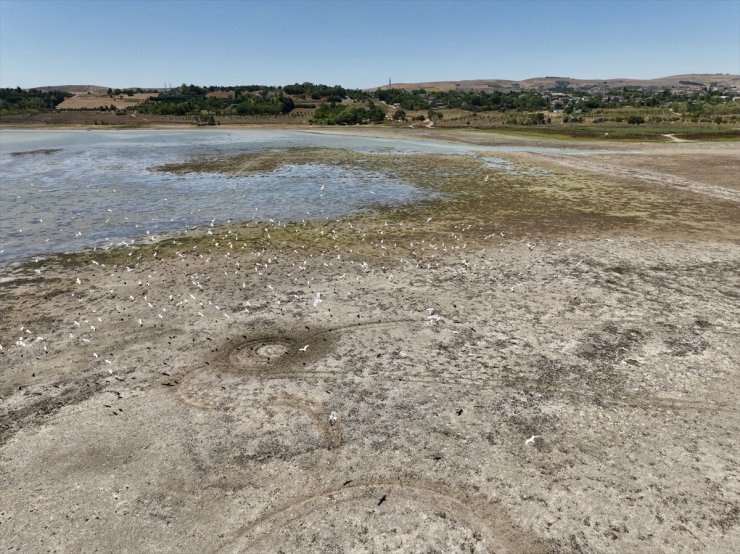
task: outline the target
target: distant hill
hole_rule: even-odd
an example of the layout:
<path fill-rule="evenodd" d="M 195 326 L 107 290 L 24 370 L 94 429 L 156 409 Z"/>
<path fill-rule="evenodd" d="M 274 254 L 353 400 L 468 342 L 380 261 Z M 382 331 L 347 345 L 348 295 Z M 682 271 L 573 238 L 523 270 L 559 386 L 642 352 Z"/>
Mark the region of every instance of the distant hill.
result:
<path fill-rule="evenodd" d="M 671 76 L 647 80 L 623 78 L 607 79 L 577 79 L 568 77 L 552 76 L 534 78 L 518 81 L 499 79 L 489 79 L 408 83 L 392 83 L 393 88 L 410 90 L 419 89 L 444 91 L 453 89 L 470 90 L 500 90 L 504 92 L 516 90 L 531 90 L 556 92 L 566 90 L 586 90 L 594 92 L 606 92 L 613 89 L 632 88 L 655 89 L 697 90 L 707 87 L 715 87 L 740 90 L 740 75 L 720 74 L 688 74 Z M 375 90 L 379 88 L 388 88 L 386 84 L 366 90 Z"/>
<path fill-rule="evenodd" d="M 569 90 L 583 90 L 591 92 L 607 92 L 614 89 L 631 88 L 650 90 L 661 90 L 668 89 L 688 91 L 697 91 L 707 87 L 717 87 L 721 89 L 733 89 L 740 94 L 740 75 L 724 74 L 684 74 L 645 80 L 646 79 L 615 78 L 611 79 L 580 79 L 563 76 L 549 76 L 532 78 L 520 81 L 501 79 L 486 79 L 408 83 L 392 83 L 393 88 L 410 90 L 422 88 L 431 91 L 445 91 L 454 89 L 467 90 L 484 90 L 488 91 L 499 90 L 503 92 L 533 90 L 543 92 L 561 92 Z M 56 90 L 79 95 L 89 94 L 102 96 L 107 93 L 108 87 L 93 85 L 58 85 L 54 86 L 32 87 L 43 92 Z M 364 90 L 373 91 L 379 88 L 388 88 L 387 83 Z"/>

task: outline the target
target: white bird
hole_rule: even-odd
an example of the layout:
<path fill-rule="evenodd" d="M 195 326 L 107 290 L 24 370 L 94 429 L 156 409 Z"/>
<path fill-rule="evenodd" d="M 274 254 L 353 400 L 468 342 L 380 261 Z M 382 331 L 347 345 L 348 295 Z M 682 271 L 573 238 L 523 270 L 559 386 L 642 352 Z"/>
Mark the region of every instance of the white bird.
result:
<path fill-rule="evenodd" d="M 308 344 L 303 347 L 298 350 L 302 352 L 307 352 L 309 346 Z"/>
<path fill-rule="evenodd" d="M 336 411 L 331 411 L 331 412 L 329 415 L 329 419 L 330 425 L 334 425 L 336 423 L 337 419 L 337 415 Z"/>
<path fill-rule="evenodd" d="M 540 435 L 534 435 L 525 441 L 525 445 L 528 445 L 533 444 L 536 438 L 540 437 Z"/>
<path fill-rule="evenodd" d="M 313 305 L 314 307 L 318 307 L 319 304 L 323 301 L 321 298 L 321 293 L 317 291 L 316 296 Z"/>
<path fill-rule="evenodd" d="M 427 311 L 427 324 L 431 325 L 435 324 L 444 318 L 442 318 L 442 317 L 437 314 L 434 313 L 434 309 L 432 308 L 428 308 Z"/>

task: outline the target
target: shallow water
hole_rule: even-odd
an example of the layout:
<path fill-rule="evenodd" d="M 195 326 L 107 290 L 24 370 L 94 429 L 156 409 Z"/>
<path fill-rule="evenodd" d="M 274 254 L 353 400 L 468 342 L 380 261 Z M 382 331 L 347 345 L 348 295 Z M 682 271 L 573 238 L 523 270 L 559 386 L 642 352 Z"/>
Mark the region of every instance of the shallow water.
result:
<path fill-rule="evenodd" d="M 176 175 L 152 171 L 152 166 L 183 161 L 193 156 L 231 155 L 267 148 L 305 146 L 337 146 L 370 152 L 383 152 L 398 146 L 371 139 L 359 139 L 295 133 L 240 131 L 217 132 L 181 131 L 1 131 L 0 141 L 0 264 L 38 254 L 77 250 L 97 245 L 112 245 L 142 237 L 232 220 L 292 220 L 329 218 L 364 209 L 380 203 L 407 203 L 430 197 L 429 193 L 385 174 L 318 164 L 282 167 L 275 171 L 246 177 L 231 177 L 218 174 L 198 174 Z"/>
<path fill-rule="evenodd" d="M 241 177 L 205 173 L 176 175 L 152 171 L 151 167 L 185 161 L 195 156 L 227 156 L 271 148 L 314 147 L 342 148 L 365 153 L 391 153 L 399 155 L 419 153 L 471 154 L 494 151 L 522 151 L 519 147 L 478 147 L 452 143 L 334 135 L 297 131 L 212 130 L 165 131 L 161 130 L 73 131 L 1 130 L 0 141 L 0 265 L 35 255 L 78 250 L 94 246 L 108 246 L 169 232 L 233 220 L 294 220 L 331 218 L 385 204 L 412 203 L 433 195 L 384 173 L 317 164 L 283 167 L 271 172 Z M 595 153 L 554 148 L 545 150 L 550 153 Z M 499 163 L 501 170 L 509 170 L 509 165 Z"/>

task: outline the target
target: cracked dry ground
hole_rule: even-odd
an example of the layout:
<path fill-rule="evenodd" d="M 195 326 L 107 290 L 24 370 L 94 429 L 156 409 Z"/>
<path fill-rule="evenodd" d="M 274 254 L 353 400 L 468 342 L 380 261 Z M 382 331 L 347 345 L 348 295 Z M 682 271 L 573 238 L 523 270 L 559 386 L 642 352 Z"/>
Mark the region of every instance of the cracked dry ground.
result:
<path fill-rule="evenodd" d="M 259 552 L 732 552 L 740 542 L 740 460 L 738 404 L 740 249 L 736 241 L 693 232 L 690 239 L 609 232 L 530 239 L 514 232 L 477 234 L 463 225 L 446 230 L 422 219 L 414 244 L 380 238 L 390 228 L 380 217 L 335 222 L 333 239 L 295 248 L 243 240 L 244 227 L 222 228 L 195 248 L 119 263 L 104 260 L 72 264 L 49 261 L 41 274 L 20 271 L 2 285 L 0 455 L 0 546 L 4 551 Z"/>

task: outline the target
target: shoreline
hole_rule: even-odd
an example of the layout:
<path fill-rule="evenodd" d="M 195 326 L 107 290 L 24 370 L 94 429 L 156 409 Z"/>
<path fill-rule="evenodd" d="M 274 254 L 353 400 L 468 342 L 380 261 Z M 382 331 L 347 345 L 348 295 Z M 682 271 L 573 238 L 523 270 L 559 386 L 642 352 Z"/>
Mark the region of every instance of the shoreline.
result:
<path fill-rule="evenodd" d="M 0 543 L 6 549 L 215 551 L 350 551 L 402 544 L 445 550 L 452 544 L 473 552 L 664 551 L 729 552 L 740 540 L 738 491 L 731 477 L 740 471 L 740 444 L 733 439 L 740 424 L 734 392 L 740 384 L 740 328 L 736 312 L 740 250 L 740 207 L 731 178 L 740 163 L 732 149 L 717 143 L 645 145 L 645 155 L 603 154 L 588 157 L 588 165 L 563 165 L 561 158 L 532 153 L 502 153 L 516 171 L 497 173 L 468 157 L 425 156 L 407 157 L 285 152 L 260 163 L 310 160 L 383 170 L 450 195 L 450 199 L 307 224 L 231 223 L 194 237 L 174 235 L 134 249 L 61 255 L 0 284 L 0 502 L 6 509 Z M 220 172 L 242 171 L 245 159 L 221 159 Z M 547 174 L 528 175 L 519 169 L 547 169 Z"/>
<path fill-rule="evenodd" d="M 314 130 L 290 129 L 290 131 L 318 135 L 399 139 L 408 139 L 455 144 L 466 144 L 483 147 L 491 146 L 496 156 L 518 165 L 547 167 L 549 171 L 558 171 L 562 168 L 571 168 L 624 182 L 644 179 L 646 185 L 686 189 L 734 202 L 740 202 L 740 183 L 731 188 L 731 181 L 716 185 L 712 185 L 649 170 L 637 171 L 632 167 L 623 170 L 624 162 L 634 166 L 636 160 L 630 156 L 635 148 L 633 144 L 629 150 L 620 144 L 626 156 L 621 156 L 610 144 L 606 154 L 600 154 L 597 148 L 603 148 L 604 143 L 592 144 L 594 151 L 589 157 L 589 162 L 581 161 L 577 156 L 544 154 L 536 151 L 499 151 L 494 149 L 507 141 L 506 137 L 485 132 L 467 131 L 461 133 L 429 133 L 422 129 L 410 136 L 409 132 L 380 129 L 333 129 L 318 128 Z M 725 162 L 733 163 L 734 150 L 728 145 L 713 143 L 669 143 L 661 145 L 642 144 L 639 150 L 649 158 L 660 154 L 659 158 L 671 159 L 677 156 L 704 156 L 708 150 L 718 152 L 725 157 Z M 102 252 L 121 247 L 114 244 L 106 248 L 104 244 L 89 246 L 79 250 L 44 253 L 35 252 L 22 258 L 4 263 L 2 273 L 11 272 L 28 265 L 36 258 L 52 258 L 90 253 L 95 248 Z M 160 234 L 156 240 L 142 234 L 131 239 L 149 244 L 167 239 L 188 236 L 188 228 L 168 230 Z M 567 145 L 560 143 L 523 140 L 519 142 L 523 147 L 530 146 L 534 148 L 551 147 L 566 149 L 570 146 L 583 150 L 584 142 Z M 264 223 L 261 219 L 232 219 L 232 225 L 241 226 Z M 424 176 L 413 174 L 410 179 L 419 187 L 426 188 Z M 394 212 L 394 207 L 387 207 L 378 212 L 377 208 L 371 211 L 370 218 L 383 216 L 381 212 Z M 731 233 L 717 236 L 720 240 L 736 240 Z M 289 161 L 290 157 L 282 159 L 278 157 L 275 168 Z M 703 240 L 683 234 L 682 240 Z M 241 130 L 263 131 L 263 129 L 224 129 L 224 131 Z M 318 218 L 312 224 L 321 225 L 324 219 Z M 229 160 L 224 158 L 222 166 L 228 168 Z M 302 160 L 298 158 L 297 163 L 307 163 L 310 159 Z M 429 155 L 429 163 L 433 163 L 434 155 Z M 327 161 L 319 154 L 318 160 Z M 701 174 L 707 174 L 704 167 Z M 721 166 L 717 171 L 725 171 Z M 195 168 L 196 172 L 204 170 Z"/>

